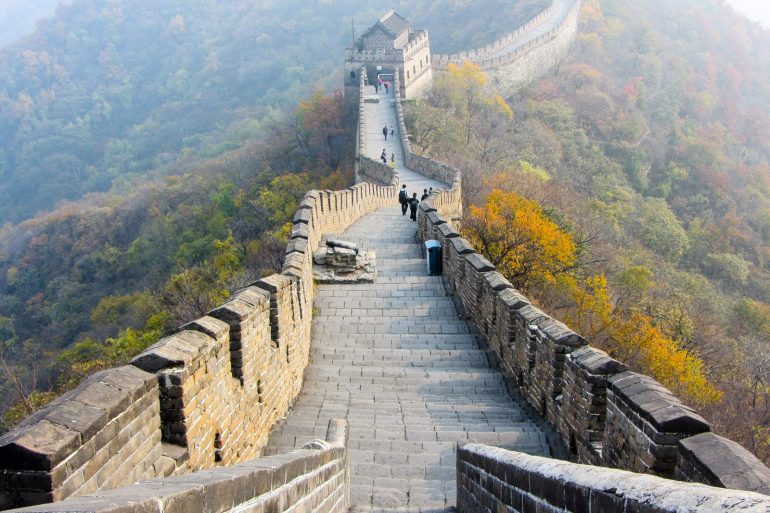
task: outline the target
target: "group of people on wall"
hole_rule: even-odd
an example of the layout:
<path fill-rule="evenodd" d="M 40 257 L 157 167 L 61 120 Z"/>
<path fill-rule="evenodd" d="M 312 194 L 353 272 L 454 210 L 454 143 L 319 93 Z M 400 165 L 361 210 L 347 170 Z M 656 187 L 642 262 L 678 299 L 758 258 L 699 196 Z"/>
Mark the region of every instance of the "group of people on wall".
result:
<path fill-rule="evenodd" d="M 410 199 L 406 184 L 402 184 L 402 187 L 399 193 L 399 202 L 401 206 L 402 215 L 406 214 L 408 208 L 410 211 L 410 220 L 416 221 L 417 210 L 419 203 L 429 197 L 430 193 L 432 193 L 433 188 L 428 189 L 424 189 L 423 194 L 419 200 L 417 198 L 417 192 L 412 193 L 412 197 Z"/>

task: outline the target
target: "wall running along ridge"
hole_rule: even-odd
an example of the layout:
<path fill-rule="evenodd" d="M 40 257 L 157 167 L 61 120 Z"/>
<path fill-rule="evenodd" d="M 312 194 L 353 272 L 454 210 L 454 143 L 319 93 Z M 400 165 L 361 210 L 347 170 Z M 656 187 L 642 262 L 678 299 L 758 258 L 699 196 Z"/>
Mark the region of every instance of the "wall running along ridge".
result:
<path fill-rule="evenodd" d="M 131 365 L 100 372 L 21 423 L 17 428 L 0 437 L 0 509 L 45 503 L 126 486 L 140 480 L 174 475 L 248 461 L 260 455 L 273 424 L 285 415 L 299 393 L 309 356 L 313 304 L 312 255 L 324 233 L 339 233 L 365 215 L 382 206 L 396 204 L 398 176 L 390 173 L 385 186 L 365 182 L 341 191 L 309 191 L 302 201 L 294 219 L 282 272 L 267 277 L 234 294 L 228 302 L 166 337 L 132 360 Z M 373 172 L 365 164 L 363 174 Z"/>
<path fill-rule="evenodd" d="M 309 191 L 296 214 L 282 272 L 265 278 L 240 291 L 225 304 L 149 348 L 129 365 L 97 373 L 0 438 L 0 508 L 72 499 L 26 511 L 95 511 L 104 512 L 345 511 L 348 504 L 347 425 L 341 421 L 331 421 L 327 440 L 284 455 L 257 459 L 274 421 L 284 415 L 299 392 L 308 358 L 313 297 L 312 254 L 323 234 L 340 232 L 378 207 L 396 205 L 399 175 L 387 166 L 365 157 L 364 112 L 365 71 L 359 80 L 358 178 L 372 181 L 340 191 Z M 442 243 L 445 283 L 461 310 L 487 341 L 512 389 L 518 391 L 551 425 L 575 461 L 617 467 L 711 485 L 770 493 L 770 470 L 739 445 L 710 433 L 708 423 L 651 378 L 632 372 L 529 303 L 511 284 L 450 225 L 462 214 L 461 179 L 458 169 L 412 153 L 398 96 L 397 115 L 407 167 L 449 184 L 450 188 L 435 191 L 419 208 L 419 233 L 423 240 L 434 239 Z M 459 511 L 587 511 L 627 511 L 674 512 L 677 505 L 698 496 L 698 506 L 715 504 L 751 512 L 762 496 L 664 481 L 654 477 L 536 458 L 491 448 L 467 446 L 458 452 Z M 636 483 L 653 483 L 657 488 L 639 508 Z M 571 32 L 574 13 L 559 26 L 565 35 Z M 539 59 L 534 56 L 526 74 L 537 72 Z M 131 486 L 134 481 L 174 476 Z M 538 43 L 546 49 L 553 39 Z"/>
<path fill-rule="evenodd" d="M 581 0 L 573 0 L 572 6 L 556 27 L 510 52 L 495 56 L 491 55 L 521 39 L 553 15 L 553 5 L 516 31 L 481 49 L 450 55 L 433 55 L 434 71 L 445 71 L 450 63 L 461 66 L 466 62 L 472 62 L 485 71 L 501 93 L 507 96 L 513 94 L 529 83 L 541 77 L 549 70 L 555 67 L 568 51 L 578 31 L 578 17 L 581 4 Z"/>

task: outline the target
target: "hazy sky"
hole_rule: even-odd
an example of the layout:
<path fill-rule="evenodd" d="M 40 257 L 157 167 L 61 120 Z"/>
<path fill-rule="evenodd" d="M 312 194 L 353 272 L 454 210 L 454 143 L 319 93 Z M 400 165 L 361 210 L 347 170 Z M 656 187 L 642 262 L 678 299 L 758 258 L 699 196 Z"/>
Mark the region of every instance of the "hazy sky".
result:
<path fill-rule="evenodd" d="M 727 3 L 731 5 L 736 10 L 743 13 L 752 20 L 758 22 L 767 28 L 770 28 L 770 1 L 766 0 L 727 0 Z"/>

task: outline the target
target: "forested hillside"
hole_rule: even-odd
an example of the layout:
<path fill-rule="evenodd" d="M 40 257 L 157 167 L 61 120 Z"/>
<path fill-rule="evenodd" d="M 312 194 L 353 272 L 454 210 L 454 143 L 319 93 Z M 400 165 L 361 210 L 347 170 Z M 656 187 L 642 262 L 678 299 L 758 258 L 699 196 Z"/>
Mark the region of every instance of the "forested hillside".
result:
<path fill-rule="evenodd" d="M 341 86 L 344 50 L 351 38 L 351 18 L 359 34 L 390 6 L 343 1 L 330 3 L 217 1 L 75 0 L 34 35 L 0 51 L 0 226 L 0 281 L 0 373 L 3 377 L 1 407 L 22 398 L 5 418 L 11 423 L 55 394 L 94 370 L 121 363 L 178 324 L 200 315 L 239 286 L 278 267 L 285 247 L 286 227 L 300 198 L 310 187 L 337 188 L 351 183 L 352 133 L 342 126 L 342 98 L 331 91 Z M 547 4 L 546 0 L 463 2 L 434 1 L 394 4 L 418 28 L 428 27 L 437 50 L 447 52 L 487 43 L 534 15 Z"/>
<path fill-rule="evenodd" d="M 287 108 L 314 89 L 338 86 L 344 47 L 351 39 L 351 19 L 369 24 L 387 7 L 359 4 L 350 0 L 317 5 L 295 0 L 277 3 L 231 0 L 215 3 L 203 0 L 159 2 L 144 0 L 79 0 L 59 10 L 56 18 L 42 25 L 35 36 L 0 53 L 0 222 L 16 222 L 92 191 L 125 190 L 128 179 L 155 169 L 166 170 L 181 152 L 216 155 L 258 132 L 260 119 Z M 404 12 L 417 26 L 436 27 L 436 44 L 453 50 L 452 45 L 484 43 L 483 39 L 505 32 L 546 4 L 545 0 L 529 0 L 507 8 L 501 0 L 486 0 L 484 15 L 471 17 L 469 9 L 480 4 L 443 2 L 404 4 Z"/>
<path fill-rule="evenodd" d="M 520 288 L 599 347 L 659 380 L 705 414 L 716 430 L 744 444 L 767 462 L 770 457 L 770 196 L 770 34 L 736 15 L 717 0 L 584 0 L 579 36 L 567 59 L 558 68 L 513 98 L 499 99 L 479 69 L 469 66 L 452 70 L 427 99 L 409 107 L 409 122 L 415 146 L 465 169 L 466 200 L 470 201 L 463 232 Z"/>

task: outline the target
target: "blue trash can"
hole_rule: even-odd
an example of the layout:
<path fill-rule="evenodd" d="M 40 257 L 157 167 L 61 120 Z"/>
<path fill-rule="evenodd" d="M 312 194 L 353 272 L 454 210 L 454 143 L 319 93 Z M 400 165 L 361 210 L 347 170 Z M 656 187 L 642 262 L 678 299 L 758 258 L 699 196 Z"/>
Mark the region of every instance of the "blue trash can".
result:
<path fill-rule="evenodd" d="M 441 254 L 442 250 L 440 242 L 436 240 L 429 240 L 425 242 L 428 275 L 442 275 L 442 258 Z"/>

